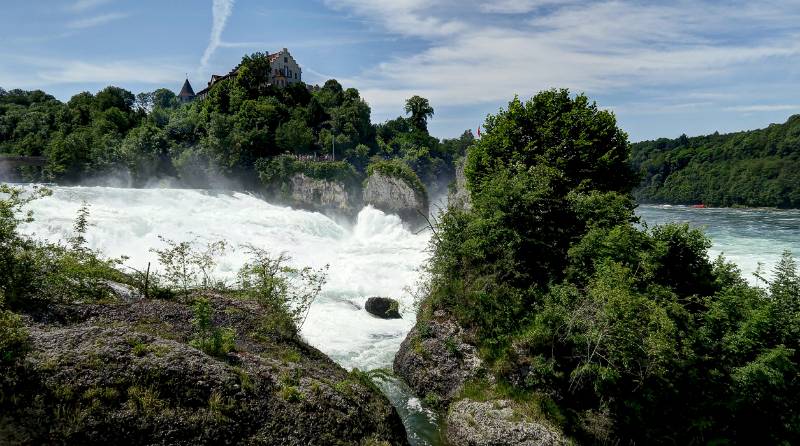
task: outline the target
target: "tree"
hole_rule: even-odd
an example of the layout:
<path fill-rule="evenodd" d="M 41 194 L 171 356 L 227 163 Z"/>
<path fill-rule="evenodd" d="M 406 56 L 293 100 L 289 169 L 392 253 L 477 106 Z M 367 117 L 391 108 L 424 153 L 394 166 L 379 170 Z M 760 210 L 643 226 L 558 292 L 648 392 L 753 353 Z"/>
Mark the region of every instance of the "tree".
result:
<path fill-rule="evenodd" d="M 97 106 L 100 111 L 104 111 L 110 108 L 116 108 L 123 112 L 127 113 L 131 112 L 136 98 L 131 92 L 118 87 L 110 86 L 97 93 L 95 97 Z"/>
<path fill-rule="evenodd" d="M 308 151 L 313 141 L 313 133 L 309 127 L 302 121 L 296 119 L 292 119 L 280 125 L 277 130 L 275 136 L 276 145 L 282 150 L 294 153 L 303 153 Z"/>
<path fill-rule="evenodd" d="M 427 120 L 434 115 L 434 110 L 431 106 L 428 100 L 416 95 L 406 100 L 405 112 L 411 115 L 410 119 L 413 126 L 419 130 L 427 133 Z"/>
<path fill-rule="evenodd" d="M 152 93 L 153 107 L 157 108 L 168 109 L 175 108 L 178 104 L 178 100 L 176 95 L 170 89 L 161 88 L 156 90 Z"/>
<path fill-rule="evenodd" d="M 235 80 L 235 85 L 244 91 L 245 98 L 250 99 L 255 99 L 266 94 L 269 91 L 268 86 L 270 78 L 270 64 L 268 55 L 261 52 L 257 52 L 250 55 L 244 56 L 237 70 L 237 74 Z"/>

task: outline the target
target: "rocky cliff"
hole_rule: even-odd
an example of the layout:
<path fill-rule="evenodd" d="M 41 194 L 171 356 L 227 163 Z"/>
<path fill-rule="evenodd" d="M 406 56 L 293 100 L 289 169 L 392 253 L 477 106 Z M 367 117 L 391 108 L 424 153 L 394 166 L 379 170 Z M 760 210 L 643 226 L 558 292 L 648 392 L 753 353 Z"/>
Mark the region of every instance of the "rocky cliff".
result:
<path fill-rule="evenodd" d="M 188 300 L 149 300 L 53 306 L 44 313 L 25 316 L 30 346 L 26 354 L 13 363 L 0 363 L 0 444 L 159 444 L 182 445 L 209 444 L 317 445 L 341 444 L 360 445 L 406 445 L 405 431 L 395 410 L 363 373 L 348 373 L 320 352 L 297 339 L 276 338 L 257 335 L 264 316 L 253 302 L 208 294 L 213 306 L 214 326 L 230 327 L 235 332 L 236 350 L 220 356 L 212 356 L 191 346 L 193 314 Z"/>
<path fill-rule="evenodd" d="M 494 384 L 491 375 L 482 362 L 474 345 L 471 333 L 465 330 L 448 314 L 441 310 L 422 316 L 403 342 L 395 358 L 393 366 L 395 374 L 403 379 L 419 397 L 423 398 L 429 405 L 445 414 L 445 434 L 449 444 L 455 446 L 552 446 L 569 444 L 560 430 L 551 426 L 540 414 L 533 412 L 525 405 L 501 397 L 491 392 L 476 392 L 482 399 L 477 400 L 464 389 L 472 382 L 480 382 L 485 389 L 491 389 Z"/>
<path fill-rule="evenodd" d="M 321 212 L 330 215 L 352 218 L 358 213 L 362 206 L 361 193 L 357 186 L 351 186 L 337 180 L 319 179 L 309 177 L 302 173 L 295 173 L 290 179 L 288 194 L 292 205 L 302 208 Z"/>
<path fill-rule="evenodd" d="M 466 210 L 471 208 L 471 201 L 469 192 L 466 186 L 465 168 L 466 156 L 465 156 L 455 162 L 455 180 L 448 194 L 448 199 L 451 204 L 463 206 Z"/>
<path fill-rule="evenodd" d="M 364 204 L 368 204 L 387 213 L 397 214 L 414 229 L 427 224 L 428 208 L 428 202 L 424 191 L 417 190 L 407 181 L 399 177 L 391 176 L 376 170 L 366 180 L 363 193 Z"/>

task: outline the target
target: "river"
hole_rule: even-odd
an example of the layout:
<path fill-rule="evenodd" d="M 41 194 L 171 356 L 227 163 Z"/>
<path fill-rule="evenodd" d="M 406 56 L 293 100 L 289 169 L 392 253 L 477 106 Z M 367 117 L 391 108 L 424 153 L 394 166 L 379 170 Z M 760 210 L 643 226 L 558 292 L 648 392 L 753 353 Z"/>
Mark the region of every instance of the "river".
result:
<path fill-rule="evenodd" d="M 248 259 L 241 245 L 250 244 L 278 253 L 286 252 L 297 266 L 329 267 L 328 281 L 314 305 L 302 330 L 303 337 L 347 369 L 391 369 L 393 357 L 415 320 L 412 291 L 420 276 L 419 269 L 427 258 L 428 232 L 415 234 L 404 228 L 399 218 L 368 207 L 361 210 L 355 223 L 337 222 L 321 214 L 273 205 L 245 193 L 179 189 L 128 189 L 101 187 L 52 187 L 53 195 L 32 203 L 35 221 L 24 226 L 22 231 L 35 237 L 56 242 L 69 238 L 76 213 L 84 201 L 89 204 L 91 225 L 86 236 L 89 246 L 109 256 L 127 256 L 126 265 L 139 269 L 157 260 L 150 249 L 163 246 L 159 236 L 178 241 L 194 240 L 201 243 L 225 239 L 233 249 L 221 256 L 216 273 L 220 279 L 232 280 L 238 268 Z M 637 212 L 649 225 L 677 221 L 705 227 L 713 241 L 712 254 L 724 253 L 750 277 L 760 261 L 768 271 L 785 248 L 800 255 L 800 211 L 698 209 L 666 206 L 641 206 Z M 404 385 L 391 377 L 384 377 L 379 383 L 402 417 L 409 432 L 411 444 L 435 445 L 440 443 L 436 419 Z M 389 296 L 400 300 L 403 319 L 384 320 L 373 317 L 362 309 L 368 296 Z"/>

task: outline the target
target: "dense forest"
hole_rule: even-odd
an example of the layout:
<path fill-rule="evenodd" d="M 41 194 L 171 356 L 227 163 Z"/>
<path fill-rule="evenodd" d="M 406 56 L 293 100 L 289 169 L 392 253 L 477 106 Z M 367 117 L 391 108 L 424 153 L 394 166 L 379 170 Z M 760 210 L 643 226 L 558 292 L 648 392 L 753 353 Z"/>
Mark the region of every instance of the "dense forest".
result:
<path fill-rule="evenodd" d="M 677 204 L 703 204 L 711 206 L 731 206 L 800 208 L 800 115 L 795 115 L 782 124 L 774 124 L 764 129 L 722 135 L 715 133 L 711 135 L 695 137 L 682 136 L 676 139 L 661 139 L 632 144 L 633 166 L 643 174 L 643 180 L 635 195 L 640 201 Z"/>
<path fill-rule="evenodd" d="M 0 90 L 0 154 L 47 156 L 47 163 L 42 172 L 32 169 L 27 172 L 27 179 L 70 184 L 122 177 L 129 185 L 141 186 L 153 181 L 169 179 L 182 186 L 205 187 L 219 185 L 220 181 L 233 180 L 246 187 L 258 186 L 257 166 L 266 166 L 265 161 L 281 155 L 329 155 L 335 146 L 336 159 L 344 161 L 362 174 L 370 162 L 387 159 L 402 159 L 426 184 L 452 175 L 452 159 L 465 151 L 473 139 L 470 131 L 456 139 L 440 141 L 429 134 L 426 121 L 435 113 L 427 99 L 416 96 L 408 99 L 404 107 L 409 117 L 401 117 L 376 125 L 370 121 L 371 110 L 355 88 L 344 88 L 335 80 L 329 80 L 320 88 L 308 88 L 304 83 L 277 88 L 267 84 L 268 61 L 263 53 L 244 56 L 236 75 L 216 83 L 205 100 L 182 105 L 175 94 L 167 88 L 137 95 L 112 85 L 95 94 L 82 92 L 64 103 L 41 91 Z"/>
<path fill-rule="evenodd" d="M 699 230 L 676 224 L 653 227 L 639 225 L 632 191 L 637 179 L 628 162 L 630 150 L 626 134 L 616 126 L 615 117 L 580 95 L 572 97 L 565 89 L 541 92 L 526 103 L 516 99 L 496 115 L 487 117 L 484 136 L 471 147 L 466 162 L 467 186 L 471 194 L 471 208 L 451 205 L 441 219 L 432 240 L 432 258 L 428 267 L 429 276 L 411 349 L 424 365 L 426 339 L 438 332 L 431 328 L 446 315 L 461 326 L 485 365 L 485 376 L 476 375 L 455 399 L 513 400 L 518 420 L 536 419 L 558 427 L 581 444 L 797 444 L 800 440 L 800 279 L 796 264 L 788 252 L 775 269 L 775 279 L 761 288 L 749 286 L 733 263 L 709 259 L 710 240 Z M 452 347 L 453 363 L 469 349 Z M 427 401 L 439 401 L 440 395 L 424 395 Z M 448 338 L 439 352 L 447 352 Z"/>

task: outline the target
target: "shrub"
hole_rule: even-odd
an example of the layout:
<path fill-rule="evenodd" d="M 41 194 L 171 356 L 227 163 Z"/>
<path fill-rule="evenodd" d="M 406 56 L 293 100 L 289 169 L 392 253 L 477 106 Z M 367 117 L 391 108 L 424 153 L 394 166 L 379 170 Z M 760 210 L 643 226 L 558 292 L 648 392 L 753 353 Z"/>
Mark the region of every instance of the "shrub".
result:
<path fill-rule="evenodd" d="M 208 298 L 203 297 L 196 299 L 192 307 L 193 313 L 192 325 L 194 330 L 193 338 L 190 342 L 190 345 L 201 350 L 210 355 L 215 356 L 223 356 L 235 349 L 235 331 L 229 328 L 219 328 L 214 326 L 213 321 L 213 310 Z"/>
<path fill-rule="evenodd" d="M 19 316 L 7 310 L 0 310 L 0 364 L 9 364 L 23 357 L 30 349 L 29 333 L 22 323 Z"/>
<path fill-rule="evenodd" d="M 213 272 L 217 261 L 217 257 L 225 253 L 228 245 L 223 241 L 208 242 L 201 250 L 195 247 L 197 240 L 178 242 L 159 236 L 159 239 L 168 246 L 162 249 L 150 249 L 157 254 L 160 263 L 164 269 L 163 276 L 167 283 L 180 289 L 184 295 L 188 295 L 191 289 L 205 289 L 224 286 L 213 278 Z"/>
<path fill-rule="evenodd" d="M 315 270 L 309 267 L 297 268 L 288 265 L 290 258 L 283 253 L 274 258 L 268 251 L 252 246 L 246 247 L 252 259 L 241 268 L 238 275 L 239 289 L 245 296 L 256 300 L 267 313 L 264 323 L 265 332 L 287 337 L 295 337 L 305 322 L 312 303 L 319 294 L 326 280 L 327 265 L 321 269 Z"/>

